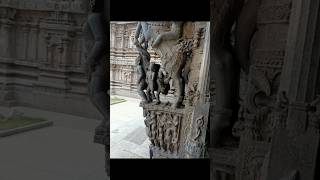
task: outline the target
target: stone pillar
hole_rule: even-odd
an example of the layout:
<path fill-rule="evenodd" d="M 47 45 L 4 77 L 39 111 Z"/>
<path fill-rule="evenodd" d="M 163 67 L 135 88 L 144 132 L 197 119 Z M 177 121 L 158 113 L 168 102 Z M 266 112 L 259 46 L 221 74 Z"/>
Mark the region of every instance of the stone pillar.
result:
<path fill-rule="evenodd" d="M 30 46 L 29 40 L 30 32 L 30 27 L 22 27 L 22 31 L 23 37 L 22 35 L 23 40 L 22 40 L 24 47 L 25 48 L 21 49 L 19 53 L 23 54 L 23 58 L 26 59 L 28 59 L 28 55 L 29 51 L 28 53 Z"/>
<path fill-rule="evenodd" d="M 320 49 L 320 2 L 312 0 L 293 0 L 290 21 L 290 23 L 284 67 L 281 79 L 280 93 L 284 94 L 285 98 L 288 102 L 287 109 L 287 115 L 284 119 L 286 123 L 286 128 L 277 131 L 273 139 L 270 157 L 267 180 L 273 180 L 287 177 L 296 176 L 296 179 L 307 180 L 319 179 L 317 171 L 319 170 L 318 154 L 319 150 L 319 102 L 318 96 L 320 92 L 316 92 L 320 69 L 319 63 Z"/>
<path fill-rule="evenodd" d="M 9 58 L 11 54 L 10 53 L 12 50 L 13 49 L 11 45 L 12 45 L 12 38 L 11 40 L 12 32 L 12 25 L 5 23 L 0 25 L 0 43 L 2 46 L 2 48 L 0 48 L 0 57 L 2 57 Z"/>
<path fill-rule="evenodd" d="M 144 34 L 151 35 L 145 37 L 150 44 L 151 49 L 161 56 L 161 64 L 159 64 L 158 69 L 163 69 L 163 71 L 155 70 L 156 68 L 147 69 L 148 63 L 153 61 L 142 63 L 142 68 L 146 71 L 149 88 L 152 88 L 152 82 L 158 81 L 162 89 L 153 90 L 165 93 L 166 97 L 161 97 L 154 102 L 150 102 L 152 98 L 147 92 L 150 101 L 146 102 L 144 98 L 140 105 L 144 111 L 145 122 L 148 136 L 151 143 L 150 145 L 151 155 L 155 158 L 200 158 L 205 156 L 207 126 L 209 109 L 205 99 L 206 93 L 208 89 L 206 87 L 209 76 L 206 66 L 209 61 L 209 23 L 203 22 L 175 22 L 171 23 L 165 22 L 142 22 L 144 26 L 151 27 Z M 168 84 L 167 77 L 171 78 L 174 82 L 176 93 L 174 97 L 168 95 L 174 88 Z M 151 81 L 153 72 L 160 75 L 156 80 Z M 139 49 L 146 58 L 145 51 Z M 143 88 L 140 88 L 140 92 L 143 96 Z M 158 44 L 153 44 L 153 42 L 158 42 Z M 168 28 L 168 23 L 171 28 Z M 180 39 L 179 43 L 176 42 Z"/>
<path fill-rule="evenodd" d="M 203 59 L 201 65 L 200 71 L 199 80 L 198 90 L 202 96 L 200 98 L 202 102 L 203 102 L 207 101 L 205 99 L 208 94 L 210 90 L 210 69 L 212 62 L 211 58 L 210 57 L 210 22 L 208 22 L 207 25 L 205 32 L 206 32 L 205 37 L 204 47 L 203 54 Z"/>
<path fill-rule="evenodd" d="M 27 52 L 28 52 L 27 55 L 27 59 L 32 60 L 30 61 L 35 61 L 35 59 L 37 59 L 38 46 L 37 48 L 38 39 L 39 29 L 38 29 L 35 27 L 31 27 L 28 39 Z"/>

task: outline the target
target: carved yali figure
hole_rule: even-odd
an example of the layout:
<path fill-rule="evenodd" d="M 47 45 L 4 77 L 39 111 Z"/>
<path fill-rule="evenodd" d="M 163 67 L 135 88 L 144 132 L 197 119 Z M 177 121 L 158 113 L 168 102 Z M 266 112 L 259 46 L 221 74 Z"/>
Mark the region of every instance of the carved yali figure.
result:
<path fill-rule="evenodd" d="M 162 61 L 164 69 L 169 73 L 169 77 L 172 78 L 174 85 L 176 88 L 178 97 L 173 107 L 179 108 L 183 106 L 183 102 L 185 95 L 185 86 L 187 78 L 186 72 L 190 72 L 186 66 L 187 60 L 192 58 L 193 43 L 193 39 L 181 38 L 183 31 L 183 22 L 173 22 L 170 31 L 161 33 L 157 35 L 152 43 L 152 48 L 160 53 L 162 56 L 163 61 Z M 164 44 L 164 42 L 168 42 L 171 41 L 171 44 L 166 43 L 162 46 L 161 44 Z M 170 51 L 166 49 L 171 48 Z M 168 45 L 170 47 L 164 47 Z M 168 66 L 168 64 L 172 64 Z"/>
<path fill-rule="evenodd" d="M 109 129 L 109 103 L 107 102 L 108 96 L 108 89 L 109 85 L 108 78 L 108 73 L 109 71 L 107 67 L 106 57 L 107 39 L 106 20 L 104 16 L 104 10 L 105 6 L 103 0 L 90 0 L 89 2 L 90 12 L 87 23 L 85 27 L 86 37 L 87 56 L 86 67 L 86 71 L 88 75 L 88 89 L 90 98 L 92 102 L 99 111 L 103 116 L 103 120 L 101 124 L 95 129 L 95 136 L 94 141 L 97 143 L 104 144 L 106 151 L 106 170 L 109 176 L 110 174 L 109 149 L 109 136 L 110 138 Z"/>
<path fill-rule="evenodd" d="M 142 103 L 149 103 L 156 99 L 156 104 L 160 104 L 160 93 L 162 92 L 166 95 L 170 88 L 168 80 L 164 80 L 163 71 L 160 72 L 160 64 L 150 63 L 150 55 L 147 50 L 150 42 L 152 41 L 152 34 L 153 34 L 150 22 L 139 22 L 136 30 L 134 43 L 139 53 L 137 60 L 140 63 L 137 63 L 138 79 L 138 93 L 142 99 Z M 162 79 L 158 79 L 159 74 L 160 76 Z M 157 91 L 157 95 L 155 95 L 155 91 Z M 146 90 L 146 92 L 143 91 Z"/>

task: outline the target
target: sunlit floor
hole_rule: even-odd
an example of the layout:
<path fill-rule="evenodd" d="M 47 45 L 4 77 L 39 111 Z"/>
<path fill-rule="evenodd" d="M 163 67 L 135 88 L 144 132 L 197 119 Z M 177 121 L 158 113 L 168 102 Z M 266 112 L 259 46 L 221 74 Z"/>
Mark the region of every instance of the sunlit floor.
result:
<path fill-rule="evenodd" d="M 110 120 L 110 137 L 111 141 L 110 146 L 110 158 L 149 158 L 149 146 L 150 142 L 147 137 L 145 129 L 143 113 L 142 109 L 139 105 L 140 99 L 128 98 L 129 97 L 116 96 L 127 101 L 120 103 L 111 105 Z"/>
<path fill-rule="evenodd" d="M 107 180 L 104 167 L 105 159 L 104 146 L 93 143 L 94 129 L 100 121 L 74 116 L 27 108 L 17 108 L 29 116 L 38 117 L 44 117 L 54 122 L 53 126 L 14 135 L 8 137 L 0 138 L 0 180 L 19 180 L 23 179 L 38 180 Z M 9 109 L 0 107 L 0 114 L 5 113 Z"/>

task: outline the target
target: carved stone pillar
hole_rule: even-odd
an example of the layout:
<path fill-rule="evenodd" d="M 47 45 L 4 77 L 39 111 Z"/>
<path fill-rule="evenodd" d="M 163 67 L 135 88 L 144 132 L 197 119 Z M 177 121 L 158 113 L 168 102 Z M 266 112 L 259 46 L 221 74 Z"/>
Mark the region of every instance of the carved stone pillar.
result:
<path fill-rule="evenodd" d="M 320 64 L 319 60 L 320 54 L 320 23 L 320 16 L 319 12 L 320 8 L 320 2 L 312 0 L 292 0 L 292 11 L 290 19 L 289 33 L 288 35 L 285 62 L 283 72 L 281 79 L 280 93 L 284 94 L 287 99 L 288 103 L 286 116 L 284 116 L 285 128 L 279 129 L 275 134 L 271 149 L 267 180 L 273 180 L 291 176 L 291 173 L 298 177 L 295 179 L 308 180 L 319 179 L 319 162 L 317 161 L 319 154 L 319 142 L 320 138 L 319 133 L 319 93 L 317 89 L 319 81 Z"/>
<path fill-rule="evenodd" d="M 0 36 L 1 44 L 3 48 L 1 48 L 0 52 L 0 56 L 2 57 L 9 58 L 11 55 L 12 49 L 15 49 L 11 47 L 14 45 L 11 36 L 12 38 L 12 25 L 10 24 L 1 24 L 0 29 Z"/>
<path fill-rule="evenodd" d="M 145 93 L 149 102 L 141 102 L 140 106 L 144 109 L 146 132 L 150 140 L 151 157 L 156 158 L 202 158 L 206 156 L 206 141 L 209 107 L 206 103 L 207 101 L 205 97 L 209 94 L 207 86 L 209 75 L 209 70 L 207 67 L 209 60 L 209 23 L 205 22 L 140 22 L 141 27 L 140 36 L 138 40 L 137 48 L 140 52 L 139 56 L 142 60 L 137 68 L 140 69 L 136 79 L 141 79 L 141 73 L 145 73 L 146 77 L 143 81 L 146 81 L 148 87 L 144 89 L 142 80 L 138 87 L 140 95 Z M 161 63 L 154 63 L 150 61 L 150 54 L 146 52 L 144 44 L 148 43 L 149 47 L 161 56 Z M 167 98 L 163 101 L 163 96 L 159 96 L 160 93 L 167 95 L 169 91 L 176 91 L 174 98 Z M 169 85 L 173 83 L 174 88 Z"/>
<path fill-rule="evenodd" d="M 32 60 L 30 61 L 35 61 L 37 59 L 37 55 L 38 49 L 37 45 L 39 34 L 39 29 L 38 29 L 35 27 L 31 27 L 29 35 L 28 40 L 29 43 L 27 47 L 28 47 L 27 50 L 28 51 L 27 55 L 27 59 Z"/>

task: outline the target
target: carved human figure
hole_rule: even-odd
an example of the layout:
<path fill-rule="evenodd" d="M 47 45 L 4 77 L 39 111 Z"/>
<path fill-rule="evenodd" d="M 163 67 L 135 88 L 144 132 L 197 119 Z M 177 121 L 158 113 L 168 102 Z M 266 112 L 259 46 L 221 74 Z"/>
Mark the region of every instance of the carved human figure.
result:
<path fill-rule="evenodd" d="M 157 120 L 155 128 L 156 128 L 155 131 L 155 136 L 156 134 L 155 139 L 155 146 L 159 147 L 160 149 L 160 142 L 159 138 L 161 135 L 159 130 L 161 127 L 160 128 L 160 123 L 159 121 L 163 118 L 161 117 L 165 115 L 161 112 L 155 112 L 156 114 L 156 120 Z"/>
<path fill-rule="evenodd" d="M 173 74 L 173 81 L 175 86 L 177 86 L 177 92 L 178 98 L 175 104 L 173 105 L 177 108 L 183 107 L 182 106 L 182 105 L 185 95 L 185 85 L 186 81 L 185 77 L 186 77 L 183 72 L 184 72 L 186 66 L 187 60 L 191 59 L 192 55 L 192 50 L 193 44 L 192 46 L 192 41 L 185 40 L 181 40 L 178 45 L 178 56 L 177 54 L 178 67 Z"/>
<path fill-rule="evenodd" d="M 173 118 L 173 124 L 174 128 L 171 142 L 173 146 L 173 152 L 178 153 L 178 149 L 179 129 L 178 130 L 179 126 L 179 122 L 180 116 L 176 115 Z"/>
<path fill-rule="evenodd" d="M 156 140 L 157 134 L 157 127 L 156 116 L 154 111 L 152 111 L 151 116 L 151 121 L 150 123 L 151 127 L 150 125 L 151 131 L 151 143 L 154 145 L 158 144 L 157 143 L 157 138 Z"/>
<path fill-rule="evenodd" d="M 146 114 L 146 119 L 144 121 L 147 128 L 146 129 L 146 133 L 150 139 L 151 137 L 151 127 L 150 129 L 151 121 L 151 112 L 148 111 Z"/>
<path fill-rule="evenodd" d="M 95 142 L 98 143 L 106 145 L 106 170 L 108 174 L 110 174 L 109 149 L 109 116 L 108 89 L 109 85 L 108 78 L 108 73 L 109 71 L 107 67 L 106 56 L 107 41 L 106 18 L 104 15 L 104 10 L 105 6 L 103 1 L 99 0 L 90 0 L 89 3 L 90 11 L 87 22 L 85 28 L 86 39 L 87 45 L 86 43 L 87 51 L 86 70 L 88 77 L 88 90 L 91 101 L 103 116 L 103 120 L 99 126 L 95 130 Z"/>
<path fill-rule="evenodd" d="M 143 91 L 147 88 L 146 77 L 146 73 L 143 64 L 142 55 L 141 57 L 140 53 L 136 59 L 137 75 L 137 89 L 138 93 L 140 96 L 142 100 L 142 103 L 146 103 L 150 102 L 145 92 Z"/>
<path fill-rule="evenodd" d="M 150 111 L 152 112 L 148 112 L 148 114 L 146 118 L 145 123 L 147 127 L 147 134 L 152 144 L 152 145 L 156 145 L 156 132 L 157 134 L 156 129 L 156 115 L 154 111 Z"/>
<path fill-rule="evenodd" d="M 156 103 L 159 104 L 160 104 L 160 100 L 158 94 L 156 97 L 155 95 L 155 91 L 159 92 L 158 87 L 157 80 L 158 74 L 159 68 L 160 70 L 160 65 L 153 62 L 151 64 L 150 62 L 150 67 L 148 72 L 147 73 L 147 81 L 148 85 L 147 90 L 147 94 L 150 94 L 150 98 L 152 102 L 152 99 L 156 99 Z"/>
<path fill-rule="evenodd" d="M 173 131 L 175 130 L 173 123 L 173 119 L 172 115 L 171 115 L 166 116 L 168 117 L 166 125 L 165 133 L 164 137 L 164 141 L 166 145 L 165 147 L 167 148 L 164 148 L 168 151 L 171 151 L 171 143 L 173 135 Z"/>
<path fill-rule="evenodd" d="M 179 120 L 179 116 L 177 115 L 167 114 L 166 116 L 167 118 L 164 127 L 165 127 L 164 132 L 164 138 L 163 136 L 164 142 L 164 150 L 166 150 L 172 152 L 172 153 L 175 152 L 177 153 L 178 147 L 178 132 Z"/>
<path fill-rule="evenodd" d="M 165 94 L 163 95 L 167 95 L 170 89 L 170 83 L 169 85 L 170 78 L 167 77 L 167 73 L 164 70 L 164 69 L 160 67 L 159 72 L 158 70 L 157 83 L 158 88 L 156 96 L 157 102 L 157 104 L 160 104 L 160 93 Z"/>
<path fill-rule="evenodd" d="M 164 137 L 165 124 L 167 116 L 167 114 L 165 113 L 163 114 L 162 115 L 158 122 L 159 123 L 158 126 L 158 134 L 159 148 L 163 150 L 165 150 Z"/>
<path fill-rule="evenodd" d="M 151 29 L 148 22 L 146 22 L 140 21 L 142 22 L 138 22 L 135 34 L 134 43 L 137 47 L 137 45 L 143 46 L 144 49 L 148 49 L 148 44 L 151 38 Z M 142 34 L 140 41 L 139 40 L 140 34 Z"/>
<path fill-rule="evenodd" d="M 139 53 L 137 59 L 136 58 L 137 74 L 137 85 L 138 93 L 140 96 L 142 100 L 142 103 L 148 103 L 152 102 L 152 97 L 151 99 L 150 91 L 147 91 L 145 94 L 144 90 L 146 90 L 148 86 L 147 79 L 147 72 L 149 71 L 150 61 L 150 55 L 147 50 L 147 49 L 142 47 L 140 43 L 136 44 L 136 47 Z"/>

